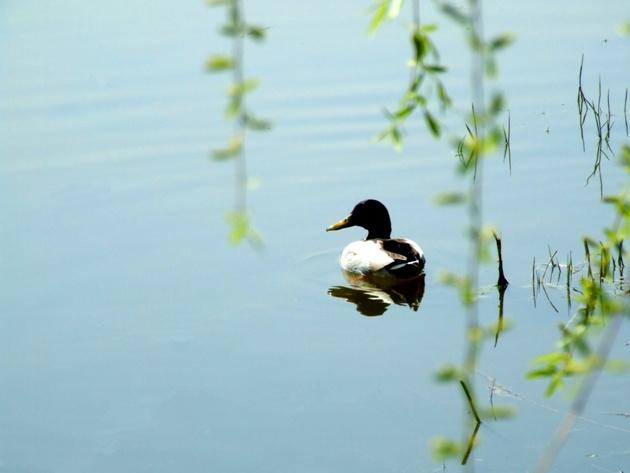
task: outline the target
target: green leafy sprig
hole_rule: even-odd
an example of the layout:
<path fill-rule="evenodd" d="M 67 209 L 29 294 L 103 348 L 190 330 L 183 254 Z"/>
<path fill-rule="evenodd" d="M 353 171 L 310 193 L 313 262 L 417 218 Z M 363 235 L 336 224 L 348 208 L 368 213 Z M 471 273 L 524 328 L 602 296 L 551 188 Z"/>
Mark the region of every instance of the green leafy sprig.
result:
<path fill-rule="evenodd" d="M 232 54 L 212 54 L 206 62 L 206 70 L 213 73 L 231 72 L 231 81 L 226 90 L 227 104 L 225 111 L 226 118 L 234 122 L 234 129 L 225 146 L 212 150 L 213 159 L 219 161 L 236 161 L 235 198 L 234 209 L 226 215 L 226 220 L 230 228 L 229 241 L 236 245 L 245 239 L 258 248 L 263 244 L 260 234 L 252 224 L 248 209 L 247 198 L 249 183 L 245 152 L 246 130 L 263 131 L 271 128 L 270 122 L 253 114 L 246 105 L 246 96 L 258 88 L 259 82 L 257 78 L 245 78 L 244 67 L 244 39 L 260 42 L 266 38 L 266 29 L 261 26 L 248 23 L 244 20 L 242 0 L 209 0 L 209 6 L 225 7 L 227 15 L 226 21 L 219 29 L 221 34 L 232 39 Z"/>

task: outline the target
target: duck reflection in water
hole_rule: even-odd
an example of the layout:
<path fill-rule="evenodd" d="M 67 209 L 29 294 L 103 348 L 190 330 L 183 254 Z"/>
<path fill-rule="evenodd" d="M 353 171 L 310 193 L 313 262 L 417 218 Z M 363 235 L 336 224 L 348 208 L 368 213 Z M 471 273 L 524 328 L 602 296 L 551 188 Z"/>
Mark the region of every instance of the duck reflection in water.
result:
<path fill-rule="evenodd" d="M 384 280 L 364 275 L 342 271 L 350 286 L 332 286 L 328 291 L 329 295 L 343 299 L 356 305 L 357 311 L 366 316 L 378 316 L 383 314 L 391 304 L 406 305 L 416 312 L 419 308 L 425 289 L 425 277 L 424 273 L 413 279 L 402 281 Z"/>

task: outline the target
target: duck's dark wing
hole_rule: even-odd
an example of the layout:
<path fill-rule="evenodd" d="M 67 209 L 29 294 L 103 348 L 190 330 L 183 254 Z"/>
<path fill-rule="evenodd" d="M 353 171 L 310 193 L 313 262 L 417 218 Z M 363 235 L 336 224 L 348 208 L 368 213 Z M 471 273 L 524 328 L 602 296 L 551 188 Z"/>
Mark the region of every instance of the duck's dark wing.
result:
<path fill-rule="evenodd" d="M 383 250 L 395 261 L 382 268 L 396 277 L 407 278 L 411 278 L 420 275 L 424 269 L 425 259 L 420 249 L 415 243 L 405 239 L 385 239 L 381 240 Z"/>

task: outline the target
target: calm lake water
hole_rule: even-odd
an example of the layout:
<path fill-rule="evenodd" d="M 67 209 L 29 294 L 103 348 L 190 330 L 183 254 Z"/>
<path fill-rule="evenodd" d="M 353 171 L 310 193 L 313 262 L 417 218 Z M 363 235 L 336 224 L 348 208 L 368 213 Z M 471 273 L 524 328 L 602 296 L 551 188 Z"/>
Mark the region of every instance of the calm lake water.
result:
<path fill-rule="evenodd" d="M 437 281 L 440 270 L 462 271 L 467 251 L 464 210 L 434 206 L 435 194 L 465 186 L 455 173 L 456 158 L 447 144 L 435 142 L 416 118 L 409 127 L 403 154 L 371 141 L 384 124 L 382 106 L 392 107 L 406 84 L 409 43 L 402 22 L 387 24 L 374 36 L 367 35 L 369 1 L 294 2 L 286 0 L 246 2 L 246 17 L 269 28 L 266 44 L 246 46 L 246 70 L 263 81 L 251 100 L 254 111 L 275 121 L 273 132 L 251 136 L 246 144 L 250 171 L 262 184 L 249 195 L 254 222 L 264 236 L 266 251 L 229 246 L 224 218 L 233 198 L 233 165 L 208 161 L 209 150 L 224 144 L 231 126 L 222 119 L 226 76 L 204 74 L 203 65 L 209 54 L 228 50 L 229 44 L 215 33 L 225 13 L 195 2 L 5 0 L 0 6 L 0 224 L 0 472 L 442 472 L 427 446 L 436 435 L 461 438 L 465 408 L 459 387 L 434 383 L 432 376 L 441 365 L 463 359 L 465 316 L 455 292 Z M 493 378 L 500 387 L 493 400 L 513 406 L 519 414 L 513 420 L 483 424 L 471 462 L 484 472 L 526 472 L 532 469 L 568 405 L 570 389 L 549 399 L 543 396 L 545 382 L 524 379 L 534 356 L 554 350 L 559 323 L 569 321 L 577 306 L 567 307 L 564 288 L 548 288 L 557 313 L 541 293 L 534 306 L 530 281 L 532 257 L 543 263 L 550 249 L 582 261 L 582 235 L 598 236 L 613 214 L 600 200 L 597 182 L 584 186 L 595 156 L 594 130 L 586 129 L 586 152 L 582 152 L 575 101 L 578 70 L 583 53 L 585 93 L 595 97 L 600 76 L 604 92 L 610 88 L 614 150 L 627 138 L 623 122 L 623 96 L 630 83 L 630 40 L 615 33 L 619 24 L 630 16 L 627 2 L 535 2 L 484 2 L 488 34 L 513 31 L 518 41 L 499 56 L 501 86 L 508 98 L 512 122 L 512 174 L 498 156 L 487 164 L 484 214 L 503 234 L 505 267 L 510 282 L 504 307 L 513 327 L 483 349 L 476 384 L 480 399 L 488 400 Z M 381 199 L 390 209 L 395 234 L 419 241 L 427 256 L 426 288 L 418 312 L 394 303 L 379 317 L 362 316 L 354 304 L 328 294 L 331 287 L 348 285 L 337 267 L 342 246 L 365 235 L 360 228 L 325 234 L 325 227 L 347 214 L 356 202 L 369 197 Z M 612 414 L 630 411 L 630 377 L 604 374 L 553 472 L 630 470 L 630 418 Z M 435 39 L 449 72 L 444 80 L 460 111 L 469 104 L 469 56 L 460 31 L 431 8 L 422 11 L 423 21 L 440 23 Z M 480 316 L 484 324 L 497 319 L 497 291 L 489 288 L 480 298 Z M 604 162 L 604 191 L 617 191 L 624 178 L 613 160 Z M 630 359 L 630 329 L 624 325 L 612 350 L 614 358 Z M 497 279 L 494 265 L 483 268 L 480 284 L 487 287 Z M 460 471 L 457 462 L 447 462 L 446 471 Z"/>

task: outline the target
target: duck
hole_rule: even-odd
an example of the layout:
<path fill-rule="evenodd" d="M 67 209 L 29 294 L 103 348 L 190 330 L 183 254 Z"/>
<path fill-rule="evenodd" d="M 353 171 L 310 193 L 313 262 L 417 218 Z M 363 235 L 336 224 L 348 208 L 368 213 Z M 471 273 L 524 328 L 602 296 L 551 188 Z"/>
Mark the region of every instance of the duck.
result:
<path fill-rule="evenodd" d="M 380 201 L 373 199 L 368 199 L 357 203 L 348 216 L 326 228 L 326 231 L 334 231 L 354 226 L 362 227 L 368 231 L 366 238 L 349 244 L 343 249 L 339 261 L 341 268 L 346 272 L 365 276 L 370 278 L 404 280 L 416 278 L 423 274 L 426 260 L 423 252 L 419 245 L 411 240 L 403 238 L 391 238 L 391 222 L 388 210 Z"/>

